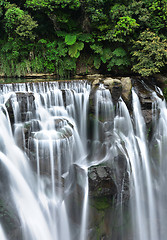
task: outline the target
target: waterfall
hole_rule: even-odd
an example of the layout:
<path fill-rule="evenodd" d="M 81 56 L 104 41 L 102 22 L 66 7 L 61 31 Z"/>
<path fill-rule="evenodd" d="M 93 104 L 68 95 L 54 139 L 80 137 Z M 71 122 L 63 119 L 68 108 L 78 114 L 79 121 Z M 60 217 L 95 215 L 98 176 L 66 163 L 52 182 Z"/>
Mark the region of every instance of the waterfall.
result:
<path fill-rule="evenodd" d="M 1 225 L 0 226 L 0 239 L 2 240 L 6 240 L 6 237 L 3 231 L 3 229 Z"/>
<path fill-rule="evenodd" d="M 0 131 L 1 147 L 0 158 L 9 178 L 9 193 L 16 208 L 17 215 L 21 225 L 22 238 L 26 240 L 30 239 L 37 240 L 48 239 L 46 240 L 57 239 L 61 240 L 73 238 L 69 224 L 68 216 L 67 204 L 69 192 L 66 188 L 66 183 L 70 169 L 74 163 L 81 164 L 86 156 L 86 139 L 87 125 L 86 127 L 88 108 L 88 98 L 90 90 L 90 85 L 84 82 L 78 82 L 74 83 L 61 83 L 63 84 L 54 83 L 30 84 L 2 85 L 1 109 L 1 127 Z M 86 240 L 85 232 L 86 224 L 86 212 L 88 197 L 88 181 L 85 174 L 86 184 L 83 184 L 84 199 L 83 204 L 83 208 L 80 214 L 83 216 L 81 222 L 81 234 L 78 233 L 77 239 Z M 9 104 L 14 115 L 13 134 L 9 120 L 8 112 L 6 108 Z"/>
<path fill-rule="evenodd" d="M 167 130 L 166 126 L 167 120 L 167 110 L 166 103 L 165 99 L 159 97 L 159 93 L 162 97 L 162 90 L 158 89 L 158 94 L 155 92 L 153 92 L 153 96 L 154 100 L 153 105 L 153 131 L 154 133 L 152 138 L 151 149 L 151 153 L 154 164 L 155 178 L 155 187 L 157 206 L 157 224 L 159 232 L 159 239 L 164 239 L 166 238 L 166 234 L 167 214 L 166 207 L 167 195 L 166 186 L 167 176 L 166 172 L 167 168 L 166 144 L 167 136 Z"/>
<path fill-rule="evenodd" d="M 166 236 L 167 213 L 166 208 L 167 196 L 166 192 L 167 172 L 166 145 L 167 137 L 166 125 L 167 121 L 167 108 L 160 89 L 150 90 L 152 98 L 152 133 L 151 140 L 147 138 L 147 127 L 143 115 L 142 108 L 136 89 L 132 89 L 132 107 L 130 111 L 121 97 L 114 106 L 110 90 L 102 83 L 94 89 L 88 81 L 51 82 L 4 84 L 0 85 L 0 168 L 1 172 L 0 181 L 0 207 L 7 215 L 7 220 L 0 216 L 0 239 L 5 240 L 91 240 L 99 239 L 126 240 L 134 239 L 139 240 L 164 240 Z M 11 225 L 7 226 L 9 217 Z"/>

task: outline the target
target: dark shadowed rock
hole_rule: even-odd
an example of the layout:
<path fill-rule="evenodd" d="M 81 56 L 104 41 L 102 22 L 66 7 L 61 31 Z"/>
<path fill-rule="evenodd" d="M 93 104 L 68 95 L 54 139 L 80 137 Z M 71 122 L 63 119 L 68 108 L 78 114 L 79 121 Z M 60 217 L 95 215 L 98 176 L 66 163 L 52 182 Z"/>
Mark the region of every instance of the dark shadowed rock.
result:
<path fill-rule="evenodd" d="M 121 153 L 114 157 L 113 166 L 113 173 L 114 171 L 115 180 L 117 187 L 117 201 L 120 202 L 128 203 L 129 197 L 129 180 L 128 167 L 126 157 Z"/>
<path fill-rule="evenodd" d="M 115 183 L 112 177 L 113 176 L 111 168 L 110 168 L 106 166 L 102 166 L 98 165 L 100 166 L 94 166 L 89 168 L 88 174 L 89 184 L 89 195 L 93 197 L 102 197 L 107 196 L 111 197 L 115 195 L 117 192 L 117 188 Z"/>
<path fill-rule="evenodd" d="M 145 85 L 140 81 L 135 80 L 134 85 L 135 92 L 136 92 L 139 98 L 141 106 L 142 113 L 146 124 L 148 128 L 150 128 L 152 120 L 152 104 L 154 100 L 152 97 L 152 92 L 149 88 L 145 87 Z"/>

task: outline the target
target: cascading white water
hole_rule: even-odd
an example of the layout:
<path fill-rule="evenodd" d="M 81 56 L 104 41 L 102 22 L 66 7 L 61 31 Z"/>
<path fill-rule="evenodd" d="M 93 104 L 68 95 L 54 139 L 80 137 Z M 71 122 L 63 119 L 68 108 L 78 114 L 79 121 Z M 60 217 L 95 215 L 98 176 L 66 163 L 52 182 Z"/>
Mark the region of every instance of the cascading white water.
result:
<path fill-rule="evenodd" d="M 166 186 L 167 178 L 167 156 L 166 152 L 167 134 L 167 111 L 166 102 L 164 98 L 163 97 L 162 91 L 158 88 L 157 90 L 158 94 L 154 92 L 153 93 L 153 100 L 154 98 L 153 107 L 153 132 L 152 143 L 150 148 L 151 150 L 152 160 L 154 164 L 155 178 L 154 182 L 155 186 L 156 195 L 157 207 L 157 226 L 159 233 L 159 239 L 165 239 L 166 237 L 167 212 L 166 210 L 167 196 L 167 190 Z M 158 96 L 160 95 L 161 97 Z"/>
<path fill-rule="evenodd" d="M 6 240 L 6 237 L 3 231 L 3 229 L 1 225 L 0 226 L 0 239 L 2 240 Z"/>
<path fill-rule="evenodd" d="M 87 137 L 89 100 L 91 87 L 86 81 L 73 82 L 51 82 L 1 85 L 0 98 L 0 166 L 5 177 L 7 193 L 11 199 L 11 210 L 16 214 L 16 218 L 20 225 L 21 236 L 11 240 L 89 240 L 89 232 L 87 228 L 89 212 L 89 196 L 88 169 L 93 165 L 105 164 L 114 169 L 120 165 L 114 161 L 119 155 L 124 156 L 127 167 L 122 175 L 120 180 L 116 178 L 117 188 L 117 203 L 120 209 L 120 225 L 124 225 L 124 183 L 129 176 L 130 182 L 130 205 L 128 210 L 130 218 L 128 231 L 121 227 L 118 234 L 112 233 L 112 240 L 120 239 L 147 240 L 164 240 L 166 236 L 165 226 L 167 222 L 167 213 L 164 209 L 167 201 L 166 187 L 167 175 L 166 143 L 167 137 L 167 114 L 166 103 L 153 92 L 153 134 L 151 146 L 149 145 L 146 136 L 146 128 L 137 94 L 132 90 L 132 101 L 133 109 L 132 118 L 124 101 L 120 98 L 115 111 L 110 92 L 102 83 L 96 90 L 94 97 L 94 115 L 92 119 L 93 125 L 89 142 Z M 72 174 L 78 166 L 82 170 L 76 178 Z M 3 231 L 0 226 L 0 239 L 7 240 Z M 11 128 L 10 120 L 13 112 L 13 124 Z M 12 113 L 8 114 L 9 108 L 9 103 L 12 108 Z M 158 164 L 158 171 L 154 164 Z M 119 172 L 123 170 L 115 169 Z"/>
<path fill-rule="evenodd" d="M 26 240 L 54 240 L 74 239 L 70 230 L 65 201 L 66 195 L 68 195 L 67 191 L 63 193 L 63 180 L 63 174 L 69 173 L 70 168 L 75 161 L 80 165 L 86 156 L 86 130 L 88 99 L 90 88 L 89 84 L 82 82 L 75 83 L 64 83 L 60 84 L 56 83 L 34 84 L 17 84 L 14 86 L 2 87 L 1 109 L 5 109 L 6 116 L 1 110 L 1 127 L 0 134 L 1 144 L 4 145 L 0 153 L 0 158 L 9 176 L 10 193 L 16 206 L 18 216 L 21 222 L 21 226 L 22 238 Z M 88 198 L 88 181 L 83 179 L 87 184 L 84 184 L 84 189 L 85 195 L 81 212 L 83 216 L 81 223 L 81 234 L 78 234 L 77 239 L 85 240 L 85 236 L 86 220 L 86 211 Z M 13 137 L 9 122 L 9 117 L 7 113 L 5 105 L 10 97 L 11 104 L 14 115 L 14 139 Z M 27 152 L 28 156 L 32 155 L 36 158 L 35 162 L 36 174 L 33 173 L 28 159 L 16 145 L 16 143 L 25 151 Z M 26 127 L 32 130 L 26 141 L 25 131 Z M 26 106 L 22 102 L 23 97 L 26 97 Z M 20 110 L 24 111 L 24 107 L 26 112 L 22 115 Z M 80 138 L 80 133 L 84 133 L 82 139 Z M 7 92 L 12 90 L 10 96 Z"/>
<path fill-rule="evenodd" d="M 125 104 L 122 100 L 119 102 L 118 109 L 118 113 L 115 119 L 114 130 L 116 137 L 116 145 L 120 151 L 124 153 L 127 158 L 129 172 L 131 172 L 131 192 L 133 188 L 134 193 L 130 199 L 133 227 L 133 238 L 139 240 L 147 239 L 154 240 L 161 239 L 159 236 L 157 216 L 157 208 L 155 194 L 154 189 L 152 169 L 150 164 L 149 147 L 146 138 L 146 134 L 145 123 L 142 114 L 140 105 L 139 100 L 136 93 L 132 90 L 133 116 L 133 125 L 129 113 L 129 112 Z"/>
<path fill-rule="evenodd" d="M 157 240 L 158 238 L 157 220 L 155 198 L 153 187 L 153 177 L 151 171 L 150 160 L 146 138 L 146 132 L 144 119 L 142 116 L 141 108 L 140 105 L 139 100 L 136 93 L 133 90 L 133 105 L 134 119 L 136 134 L 137 145 L 138 145 L 140 157 L 140 164 L 139 168 L 136 169 L 137 174 L 136 177 L 140 176 L 140 177 L 139 181 L 143 180 L 142 181 L 139 186 L 135 186 L 135 188 L 140 188 L 140 199 L 141 205 L 139 210 L 140 214 L 137 218 L 141 223 L 143 226 L 143 216 L 145 216 L 145 231 L 143 231 L 141 226 L 141 233 L 139 231 L 139 236 L 143 232 L 143 233 L 139 239 L 141 240 L 144 239 Z M 141 177 L 139 173 L 139 172 L 141 172 Z"/>

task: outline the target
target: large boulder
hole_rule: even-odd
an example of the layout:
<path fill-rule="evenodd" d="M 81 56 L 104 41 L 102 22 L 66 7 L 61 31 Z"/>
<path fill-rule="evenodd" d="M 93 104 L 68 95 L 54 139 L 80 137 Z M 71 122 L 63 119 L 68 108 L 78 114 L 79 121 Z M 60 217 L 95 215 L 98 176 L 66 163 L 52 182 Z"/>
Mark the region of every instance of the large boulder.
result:
<path fill-rule="evenodd" d="M 130 100 L 132 85 L 132 83 L 130 77 L 123 77 L 121 78 L 122 90 L 122 97 L 126 103 L 127 102 Z"/>
<path fill-rule="evenodd" d="M 122 84 L 120 80 L 119 79 L 109 78 L 105 78 L 103 82 L 105 87 L 110 90 L 112 97 L 113 102 L 116 103 L 121 95 L 122 93 Z"/>
<path fill-rule="evenodd" d="M 100 84 L 101 83 L 105 85 L 103 86 L 107 89 L 109 89 L 112 96 L 113 103 L 116 104 L 119 98 L 122 97 L 127 104 L 130 101 L 131 95 L 132 84 L 131 79 L 130 77 L 122 77 L 121 79 L 108 77 L 104 79 L 101 77 L 99 76 L 95 78 L 93 82 L 92 80 L 92 88 L 93 86 L 92 92 L 93 92 L 97 89 Z"/>

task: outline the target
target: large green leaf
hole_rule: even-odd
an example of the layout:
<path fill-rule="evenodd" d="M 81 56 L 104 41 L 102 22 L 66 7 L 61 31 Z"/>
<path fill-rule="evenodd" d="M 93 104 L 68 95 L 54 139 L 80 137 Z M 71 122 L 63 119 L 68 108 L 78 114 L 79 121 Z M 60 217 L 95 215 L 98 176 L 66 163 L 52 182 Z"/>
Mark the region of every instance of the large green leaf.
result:
<path fill-rule="evenodd" d="M 69 47 L 69 55 L 72 57 L 78 58 L 80 54 L 80 52 L 84 47 L 84 43 L 80 42 L 78 42 L 70 46 Z"/>
<path fill-rule="evenodd" d="M 65 43 L 68 45 L 73 45 L 76 41 L 77 37 L 76 39 L 76 35 L 69 34 L 65 36 Z"/>
<path fill-rule="evenodd" d="M 83 50 L 84 46 L 84 43 L 82 42 L 77 42 L 76 45 L 77 45 L 77 49 L 80 51 Z"/>

